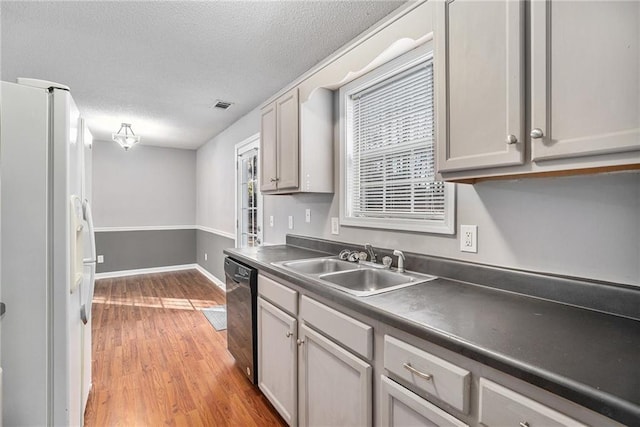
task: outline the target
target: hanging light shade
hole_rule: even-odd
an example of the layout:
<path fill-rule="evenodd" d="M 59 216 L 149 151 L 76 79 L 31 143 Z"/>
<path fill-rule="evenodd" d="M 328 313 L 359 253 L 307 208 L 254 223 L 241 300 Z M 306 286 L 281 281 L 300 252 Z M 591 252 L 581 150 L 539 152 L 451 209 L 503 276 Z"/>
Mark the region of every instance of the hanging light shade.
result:
<path fill-rule="evenodd" d="M 136 144 L 140 142 L 140 136 L 136 136 L 131 128 L 131 124 L 126 123 L 122 123 L 118 133 L 112 133 L 112 139 L 116 142 L 126 151 Z"/>

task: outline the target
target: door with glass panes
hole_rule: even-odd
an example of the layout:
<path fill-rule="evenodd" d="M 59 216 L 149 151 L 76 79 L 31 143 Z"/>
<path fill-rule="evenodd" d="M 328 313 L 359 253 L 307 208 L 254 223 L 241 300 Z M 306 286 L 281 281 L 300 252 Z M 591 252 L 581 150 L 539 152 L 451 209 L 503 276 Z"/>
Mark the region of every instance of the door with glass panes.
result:
<path fill-rule="evenodd" d="M 250 247 L 262 245 L 262 198 L 259 189 L 258 177 L 259 153 L 259 138 L 253 139 L 236 148 L 237 157 L 237 223 L 236 247 Z"/>

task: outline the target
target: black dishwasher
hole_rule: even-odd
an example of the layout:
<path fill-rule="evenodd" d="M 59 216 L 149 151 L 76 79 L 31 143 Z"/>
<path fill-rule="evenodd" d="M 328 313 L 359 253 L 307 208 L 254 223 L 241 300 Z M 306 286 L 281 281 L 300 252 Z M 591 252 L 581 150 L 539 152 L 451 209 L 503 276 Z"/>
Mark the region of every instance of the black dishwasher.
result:
<path fill-rule="evenodd" d="M 224 262 L 226 281 L 227 325 L 227 346 L 229 351 L 235 359 L 237 364 L 254 384 L 257 384 L 257 270 L 247 266 L 231 258 L 227 257 Z"/>

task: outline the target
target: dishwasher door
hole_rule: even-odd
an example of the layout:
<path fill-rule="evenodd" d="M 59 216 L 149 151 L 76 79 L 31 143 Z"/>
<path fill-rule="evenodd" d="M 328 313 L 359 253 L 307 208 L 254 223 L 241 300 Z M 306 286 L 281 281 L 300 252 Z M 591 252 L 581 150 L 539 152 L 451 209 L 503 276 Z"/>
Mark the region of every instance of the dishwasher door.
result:
<path fill-rule="evenodd" d="M 257 271 L 227 257 L 224 262 L 226 281 L 227 318 L 227 346 L 229 351 L 235 359 L 237 364 L 253 383 L 257 385 Z"/>

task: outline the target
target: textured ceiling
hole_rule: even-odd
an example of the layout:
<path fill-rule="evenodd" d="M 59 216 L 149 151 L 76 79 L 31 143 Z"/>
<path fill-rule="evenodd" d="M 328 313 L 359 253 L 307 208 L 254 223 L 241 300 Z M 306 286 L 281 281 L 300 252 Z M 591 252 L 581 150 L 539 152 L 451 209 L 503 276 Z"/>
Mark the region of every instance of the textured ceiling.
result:
<path fill-rule="evenodd" d="M 20 76 L 55 81 L 70 86 L 73 96 L 96 139 L 108 140 L 123 121 L 132 123 L 133 130 L 142 137 L 142 144 L 183 148 L 197 148 L 333 52 L 401 5 L 399 1 L 140 1 L 64 1 L 2 1 L 0 5 L 1 19 L 1 80 L 13 81 Z M 209 108 L 218 99 L 234 102 L 227 111 Z"/>

